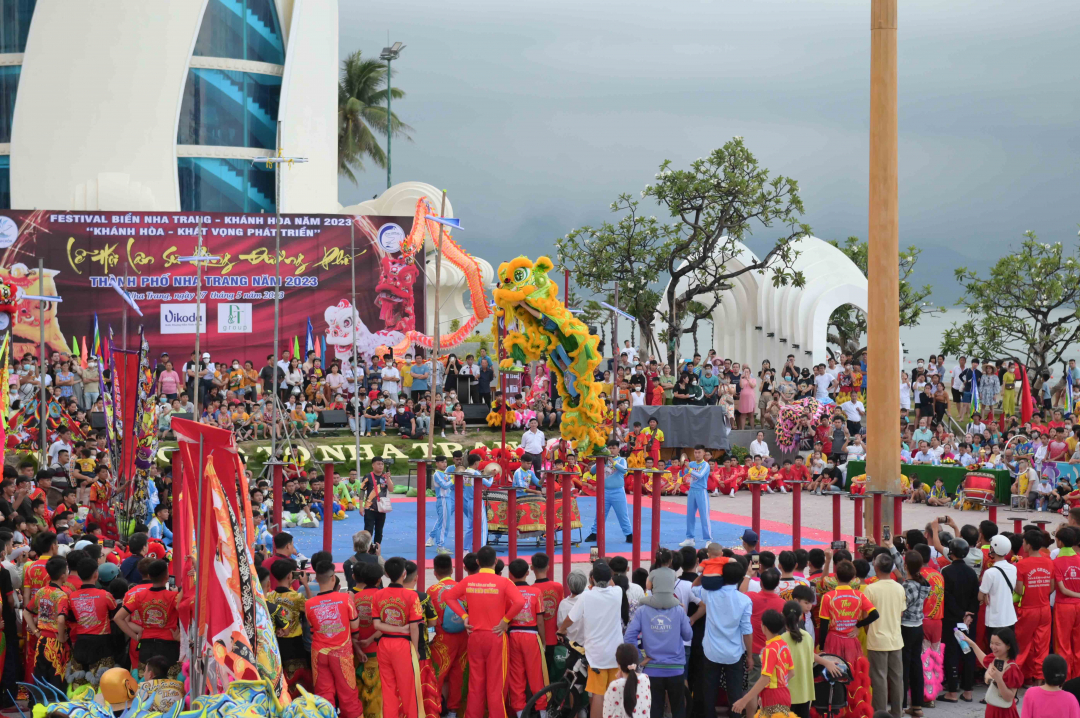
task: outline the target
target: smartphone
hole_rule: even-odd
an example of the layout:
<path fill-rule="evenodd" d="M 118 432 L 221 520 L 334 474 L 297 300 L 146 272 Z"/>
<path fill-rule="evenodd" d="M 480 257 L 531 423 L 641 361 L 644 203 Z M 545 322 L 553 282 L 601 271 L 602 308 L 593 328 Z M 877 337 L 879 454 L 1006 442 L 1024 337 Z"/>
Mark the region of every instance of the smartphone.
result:
<path fill-rule="evenodd" d="M 882 527 L 882 539 L 883 543 L 891 542 L 892 538 L 891 526 L 885 523 Z"/>
<path fill-rule="evenodd" d="M 379 545 L 378 543 L 372 543 L 370 547 L 369 548 L 368 553 L 373 555 L 377 553 Z"/>
<path fill-rule="evenodd" d="M 594 563 L 599 560 L 599 552 L 597 546 L 590 547 L 590 563 Z"/>
<path fill-rule="evenodd" d="M 168 584 L 170 589 L 172 590 L 176 590 L 176 581 L 175 576 L 170 575 L 168 579 Z"/>
<path fill-rule="evenodd" d="M 103 541 L 103 546 L 106 548 L 115 548 L 115 540 L 109 539 L 107 539 Z"/>
<path fill-rule="evenodd" d="M 866 545 L 868 542 L 868 538 L 864 536 L 855 537 L 855 543 L 856 547 L 860 547 Z"/>
<path fill-rule="evenodd" d="M 1003 671 L 1005 666 L 1005 660 L 995 659 L 993 663 L 995 667 L 998 671 Z"/>
<path fill-rule="evenodd" d="M 949 518 L 948 516 L 942 516 L 937 519 L 939 524 L 942 525 L 947 525 Z"/>
<path fill-rule="evenodd" d="M 755 554 L 751 556 L 751 570 L 756 573 L 760 570 L 760 559 L 759 555 Z"/>
<path fill-rule="evenodd" d="M 847 549 L 847 542 L 842 540 L 837 541 L 831 541 L 831 550 L 835 551 Z"/>

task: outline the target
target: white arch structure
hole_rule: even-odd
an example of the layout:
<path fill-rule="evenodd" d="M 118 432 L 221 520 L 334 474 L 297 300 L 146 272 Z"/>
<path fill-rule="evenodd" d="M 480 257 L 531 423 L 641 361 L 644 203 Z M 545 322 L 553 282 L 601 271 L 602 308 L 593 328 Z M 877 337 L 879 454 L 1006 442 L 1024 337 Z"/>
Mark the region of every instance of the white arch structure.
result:
<path fill-rule="evenodd" d="M 867 279 L 853 262 L 838 248 L 819 238 L 808 236 L 793 243 L 799 253 L 792 268 L 803 273 L 806 282 L 801 288 L 791 285 L 774 287 L 770 275 L 759 271 L 747 272 L 735 278 L 730 289 L 724 291 L 712 316 L 713 331 L 712 346 L 720 356 L 750 364 L 755 369 L 766 358 L 776 367 L 781 366 L 788 354 L 795 354 L 798 364 L 805 365 L 808 358 L 815 364 L 824 362 L 826 358 L 828 320 L 833 311 L 842 305 L 849 304 L 867 312 Z M 738 255 L 727 264 L 733 269 L 740 269 L 757 262 L 758 258 L 740 242 Z M 699 297 L 698 301 L 709 304 L 711 297 Z M 666 299 L 662 299 L 660 309 L 666 312 Z M 680 289 L 685 286 L 685 277 L 680 283 Z"/>

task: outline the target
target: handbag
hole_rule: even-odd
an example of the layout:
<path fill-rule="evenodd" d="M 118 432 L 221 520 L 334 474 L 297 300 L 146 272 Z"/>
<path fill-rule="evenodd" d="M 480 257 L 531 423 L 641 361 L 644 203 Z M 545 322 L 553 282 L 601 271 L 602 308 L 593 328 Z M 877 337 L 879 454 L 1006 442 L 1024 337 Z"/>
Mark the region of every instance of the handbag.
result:
<path fill-rule="evenodd" d="M 390 513 L 393 509 L 391 500 L 389 496 L 380 496 L 377 500 L 377 508 L 380 513 Z"/>
<path fill-rule="evenodd" d="M 464 620 L 448 607 L 445 607 L 442 622 L 443 630 L 447 633 L 455 634 L 465 631 Z"/>
<path fill-rule="evenodd" d="M 1000 708 L 1009 708 L 1013 706 L 1015 699 L 1007 701 L 1003 698 L 998 690 L 996 682 L 989 682 L 985 697 L 986 702 L 988 706 L 994 706 Z M 1007 663 L 1001 670 L 1003 674 L 1010 666 L 1016 665 L 1015 663 Z"/>

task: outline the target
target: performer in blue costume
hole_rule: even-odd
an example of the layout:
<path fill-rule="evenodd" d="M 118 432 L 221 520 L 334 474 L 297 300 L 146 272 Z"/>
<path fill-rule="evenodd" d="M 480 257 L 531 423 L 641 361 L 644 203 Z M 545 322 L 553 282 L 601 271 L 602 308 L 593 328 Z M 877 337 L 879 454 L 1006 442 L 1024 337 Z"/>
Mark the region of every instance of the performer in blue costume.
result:
<path fill-rule="evenodd" d="M 453 476 L 447 472 L 447 458 L 443 455 L 436 455 L 435 460 L 435 470 L 433 474 L 433 482 L 436 500 L 435 505 L 436 520 L 435 525 L 429 535 L 427 546 L 436 546 L 439 553 L 447 552 L 446 543 L 454 510 Z"/>
<path fill-rule="evenodd" d="M 604 480 L 604 520 L 606 525 L 607 514 L 611 511 L 615 512 L 618 522 L 627 542 L 633 542 L 632 528 L 628 515 L 625 487 L 625 475 L 628 469 L 625 458 L 615 455 L 619 445 L 617 441 L 609 441 L 607 447 L 614 457 L 607 462 Z M 590 534 L 585 541 L 595 541 L 597 537 L 597 523 L 595 519 Z"/>
<path fill-rule="evenodd" d="M 689 489 L 687 495 L 686 524 L 686 539 L 679 545 L 684 546 L 695 546 L 694 527 L 695 515 L 699 513 L 704 542 L 712 541 L 711 529 L 710 508 L 707 487 L 710 470 L 708 463 L 704 458 L 705 450 L 704 446 L 699 444 L 694 448 L 694 461 L 689 462 Z"/>
<path fill-rule="evenodd" d="M 474 493 L 473 482 L 480 479 L 485 487 L 492 487 L 494 478 L 484 477 L 478 469 L 480 457 L 470 452 L 468 456 L 468 467 L 464 484 L 463 497 L 463 515 L 464 519 L 463 546 L 466 551 L 472 551 L 472 541 L 474 522 Z M 481 515 L 480 547 L 487 546 L 487 518 L 484 502 L 482 498 L 478 507 Z"/>
<path fill-rule="evenodd" d="M 537 493 L 542 485 L 540 480 L 537 476 L 532 467 L 522 464 L 522 466 L 515 470 L 512 479 L 512 485 L 517 491 L 518 498 L 524 497 L 530 490 L 534 493 Z M 530 489 L 533 485 L 537 489 Z"/>

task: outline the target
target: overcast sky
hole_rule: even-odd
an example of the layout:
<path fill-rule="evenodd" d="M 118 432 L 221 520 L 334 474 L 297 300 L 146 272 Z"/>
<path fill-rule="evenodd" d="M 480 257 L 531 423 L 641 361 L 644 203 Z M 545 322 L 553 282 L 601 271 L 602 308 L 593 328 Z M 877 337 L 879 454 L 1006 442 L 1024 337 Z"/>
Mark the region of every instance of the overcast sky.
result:
<path fill-rule="evenodd" d="M 341 0 L 340 47 L 341 57 L 358 48 L 375 57 L 388 38 L 407 45 L 395 67 L 395 80 L 409 95 L 393 109 L 414 128 L 413 141 L 393 144 L 394 181 L 421 180 L 447 190 L 468 231 L 459 236 L 466 249 L 494 264 L 522 253 L 536 257 L 569 229 L 609 218 L 608 204 L 622 191 L 637 193 L 666 158 L 680 167 L 740 134 L 765 167 L 799 180 L 808 223 L 820 238 L 866 237 L 868 188 L 869 8 L 868 0 L 648 0 L 525 0 L 517 3 Z M 1008 0 L 899 0 L 900 241 L 922 247 L 921 280 L 934 282 L 940 302 L 955 300 L 951 269 L 963 263 L 978 268 L 1008 251 L 1028 228 L 1047 241 L 1075 241 L 1080 218 L 1080 1 L 1023 2 Z M 342 180 L 340 201 L 347 206 L 385 190 L 385 172 L 372 165 L 355 186 Z M 759 250 L 770 237 L 760 232 L 750 245 Z"/>

